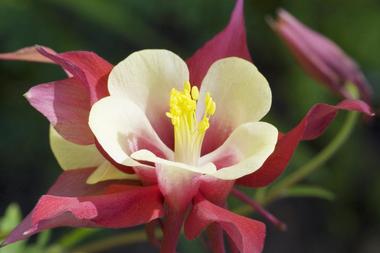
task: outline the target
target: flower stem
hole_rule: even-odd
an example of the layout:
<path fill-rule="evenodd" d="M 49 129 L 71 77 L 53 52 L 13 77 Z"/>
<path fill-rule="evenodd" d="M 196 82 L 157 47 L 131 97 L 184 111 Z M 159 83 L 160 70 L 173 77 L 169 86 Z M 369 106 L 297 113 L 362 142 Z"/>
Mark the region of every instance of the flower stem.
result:
<path fill-rule="evenodd" d="M 307 163 L 285 178 L 272 188 L 268 192 L 267 196 L 265 198 L 265 203 L 270 202 L 277 198 L 288 188 L 292 186 L 300 181 L 313 172 L 322 165 L 334 155 L 345 142 L 349 137 L 356 123 L 359 116 L 359 112 L 348 112 L 344 123 L 342 128 L 336 136 L 323 150 Z"/>
<path fill-rule="evenodd" d="M 123 234 L 117 235 L 104 239 L 94 242 L 89 243 L 71 250 L 70 252 L 77 253 L 84 253 L 82 252 L 91 253 L 104 252 L 109 249 L 124 245 L 132 244 L 134 243 L 145 242 L 147 238 L 146 239 L 146 234 L 144 230 L 137 230 L 139 231 L 130 232 Z"/>
<path fill-rule="evenodd" d="M 176 248 L 181 230 L 182 225 L 185 217 L 186 210 L 180 211 L 168 209 L 166 216 L 166 218 L 163 225 L 163 240 L 162 238 L 160 253 L 176 253 Z"/>
<path fill-rule="evenodd" d="M 160 219 L 155 219 L 157 220 L 154 220 L 145 225 L 145 230 L 147 237 L 148 241 L 153 245 L 159 249 L 161 244 L 161 242 L 159 238 L 157 237 L 156 232 L 159 229 L 157 228 L 163 229 L 163 225 Z"/>
<path fill-rule="evenodd" d="M 206 231 L 208 238 L 209 247 L 213 253 L 225 253 L 224 241 L 224 237 L 222 228 L 219 224 L 215 223 L 214 224 L 210 224 Z"/>

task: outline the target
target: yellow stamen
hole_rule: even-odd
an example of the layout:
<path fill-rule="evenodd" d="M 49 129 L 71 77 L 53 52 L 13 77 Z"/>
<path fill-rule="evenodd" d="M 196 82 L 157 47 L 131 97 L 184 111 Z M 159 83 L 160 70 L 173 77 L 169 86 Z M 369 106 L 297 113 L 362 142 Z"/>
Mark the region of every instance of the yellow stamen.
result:
<path fill-rule="evenodd" d="M 197 87 L 195 86 L 193 86 L 191 90 L 191 95 L 194 100 L 198 100 L 199 96 L 199 91 Z"/>
<path fill-rule="evenodd" d="M 165 114 L 171 119 L 171 121 L 174 127 L 175 143 L 175 157 L 177 161 L 185 162 L 187 163 L 196 164 L 199 158 L 201 149 L 201 145 L 206 131 L 209 127 L 209 118 L 215 113 L 216 105 L 209 93 L 206 94 L 205 101 L 205 110 L 202 118 L 199 122 L 196 115 L 197 103 L 199 96 L 199 89 L 195 86 L 191 86 L 189 82 L 185 82 L 183 91 L 179 91 L 173 88 L 170 94 L 170 111 Z"/>

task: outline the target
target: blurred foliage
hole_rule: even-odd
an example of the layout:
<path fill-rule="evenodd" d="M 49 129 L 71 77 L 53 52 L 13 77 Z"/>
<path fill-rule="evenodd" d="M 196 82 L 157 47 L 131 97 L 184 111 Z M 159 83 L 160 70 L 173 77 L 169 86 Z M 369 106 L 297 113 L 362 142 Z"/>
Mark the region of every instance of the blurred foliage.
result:
<path fill-rule="evenodd" d="M 4 239 L 7 234 L 18 225 L 22 218 L 22 215 L 18 205 L 14 204 L 10 204 L 6 210 L 4 216 L 0 218 L 0 240 Z M 0 250 L 1 253 L 16 253 L 20 252 L 21 253 L 25 247 L 26 242 L 18 242 L 6 248 Z"/>
<path fill-rule="evenodd" d="M 291 188 L 290 188 L 284 193 L 284 197 L 315 197 L 332 201 L 335 198 L 334 193 L 325 189 L 315 186 L 308 186 L 310 185 L 305 186 L 301 185 L 298 185 Z"/>
<path fill-rule="evenodd" d="M 62 253 L 63 251 L 62 247 L 58 245 L 52 246 L 48 246 L 48 242 L 50 238 L 50 231 L 46 231 L 41 233 L 37 236 L 35 243 L 29 244 L 25 241 L 21 241 L 0 249 L 0 253 L 39 253 L 43 252 L 50 253 Z M 7 208 L 3 217 L 0 218 L 0 239 L 4 239 L 5 236 L 20 223 L 22 219 L 22 215 L 19 206 L 16 204 L 10 204 Z"/>
<path fill-rule="evenodd" d="M 92 0 L 1 0 L 0 5 L 0 51 L 4 52 L 35 44 L 45 45 L 60 51 L 84 49 L 94 51 L 114 64 L 136 50 L 146 48 L 168 48 L 186 59 L 207 40 L 224 27 L 234 4 L 233 0 L 186 0 L 178 1 L 156 0 L 116 0 L 112 1 Z M 380 125 L 377 119 L 362 121 L 344 147 L 333 158 L 304 182 L 321 188 L 309 189 L 313 194 L 330 198 L 335 195 L 334 201 L 328 202 L 314 198 L 284 199 L 272 205 L 268 208 L 288 224 L 288 233 L 281 233 L 269 228 L 265 252 L 380 252 L 380 242 L 375 239 L 380 237 L 380 179 L 377 160 L 380 141 Z M 283 7 L 307 24 L 335 41 L 362 66 L 364 72 L 373 86 L 375 108 L 379 107 L 380 75 L 380 58 L 377 52 L 380 44 L 380 2 L 376 0 L 287 1 L 279 0 L 246 0 L 245 9 L 249 46 L 255 63 L 271 83 L 273 98 L 273 108 L 265 120 L 275 124 L 285 132 L 297 123 L 313 103 L 320 102 L 335 103 L 340 100 L 322 86 L 307 77 L 281 42 L 265 23 L 265 16 L 274 15 L 276 8 Z M 23 213 L 30 211 L 40 195 L 46 191 L 60 171 L 50 151 L 48 143 L 48 122 L 21 97 L 32 85 L 62 78 L 64 74 L 57 66 L 16 62 L 0 62 L 0 139 L 1 160 L 0 165 L 0 214 L 13 200 L 21 203 Z M 336 121 L 321 139 L 308 143 L 302 143 L 286 173 L 293 171 L 311 158 L 334 137 L 341 127 L 343 116 L 339 115 Z M 202 252 L 197 247 L 202 244 L 201 239 L 196 243 L 181 244 L 181 250 L 188 252 Z M 7 211 L 7 223 L 16 224 L 20 214 L 13 207 Z M 0 252 L 27 252 L 23 242 L 0 250 Z M 139 252 L 147 250 L 137 245 L 129 248 L 129 252 Z M 53 239 L 65 234 L 68 230 L 55 230 Z M 301 192 L 297 188 L 287 193 L 293 195 Z M 111 237 L 114 231 L 107 231 Z"/>

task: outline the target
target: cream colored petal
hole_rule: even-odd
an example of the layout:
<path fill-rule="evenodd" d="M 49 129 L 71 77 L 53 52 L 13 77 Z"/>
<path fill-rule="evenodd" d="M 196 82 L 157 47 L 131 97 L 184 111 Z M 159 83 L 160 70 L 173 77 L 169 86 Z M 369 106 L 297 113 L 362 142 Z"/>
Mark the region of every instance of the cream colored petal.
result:
<path fill-rule="evenodd" d="M 206 92 L 209 92 L 216 104 L 216 109 L 215 113 L 210 119 L 210 127 L 206 133 L 205 144 L 214 143 L 214 147 L 204 150 L 208 152 L 221 145 L 224 141 L 235 128 L 241 124 L 248 122 L 253 122 L 258 121 L 267 114 L 271 106 L 271 91 L 268 82 L 252 63 L 237 57 L 232 57 L 219 60 L 212 64 L 202 83 L 200 94 L 200 102 L 198 116 L 203 113 L 203 104 Z"/>
<path fill-rule="evenodd" d="M 200 101 L 204 101 L 205 92 L 209 92 L 216 104 L 217 108 L 215 115 L 212 118 L 212 120 L 219 120 L 237 126 L 243 123 L 258 121 L 267 114 L 271 106 L 271 91 L 268 82 L 252 63 L 243 59 L 235 57 L 230 57 L 219 60 L 212 64 L 202 83 L 200 94 Z"/>
<path fill-rule="evenodd" d="M 79 145 L 66 140 L 61 136 L 57 132 L 51 125 L 50 128 L 50 143 L 53 153 L 57 160 L 59 164 L 64 170 L 68 170 L 84 168 L 95 167 L 100 165 L 104 160 L 104 158 L 98 150 L 95 145 Z"/>
<path fill-rule="evenodd" d="M 166 168 L 170 168 L 173 170 L 177 169 L 189 171 L 202 174 L 212 174 L 216 172 L 216 168 L 214 164 L 210 163 L 207 163 L 201 166 L 195 166 L 189 165 L 182 163 L 160 158 L 151 152 L 147 150 L 139 150 L 131 155 L 131 157 L 137 160 L 142 161 L 152 162 L 163 166 Z"/>
<path fill-rule="evenodd" d="M 129 166 L 144 166 L 130 157 L 130 154 L 138 150 L 146 148 L 159 153 L 166 157 L 172 157 L 172 151 L 162 142 L 153 129 L 142 110 L 135 104 L 126 98 L 110 96 L 102 99 L 94 104 L 90 112 L 89 121 L 89 125 L 95 136 L 102 147 L 112 159 L 121 164 Z"/>
<path fill-rule="evenodd" d="M 139 180 L 138 176 L 134 174 L 128 174 L 121 171 L 114 166 L 109 162 L 105 160 L 89 177 L 87 180 L 87 184 L 94 184 L 105 181 L 110 180 Z"/>
<path fill-rule="evenodd" d="M 182 89 L 185 82 L 189 80 L 189 74 L 186 63 L 177 55 L 167 50 L 143 50 L 131 54 L 127 58 L 116 65 L 111 71 L 108 82 L 108 86 L 111 96 L 122 96 L 127 98 L 139 106 L 146 114 L 153 127 L 162 138 L 165 144 L 172 133 L 170 121 L 165 114 L 169 109 L 169 104 L 170 92 L 172 88 Z"/>
<path fill-rule="evenodd" d="M 215 173 L 210 176 L 212 176 L 220 179 L 229 180 L 234 180 L 254 172 L 260 168 L 268 157 L 274 151 L 278 136 L 278 131 L 273 125 L 263 122 L 252 122 L 243 124 L 236 128 L 222 146 L 201 158 L 201 163 L 208 163 L 216 161 L 220 158 L 226 157 L 226 154 L 233 155 L 235 161 L 239 161 L 235 164 L 227 167 L 221 168 Z"/>

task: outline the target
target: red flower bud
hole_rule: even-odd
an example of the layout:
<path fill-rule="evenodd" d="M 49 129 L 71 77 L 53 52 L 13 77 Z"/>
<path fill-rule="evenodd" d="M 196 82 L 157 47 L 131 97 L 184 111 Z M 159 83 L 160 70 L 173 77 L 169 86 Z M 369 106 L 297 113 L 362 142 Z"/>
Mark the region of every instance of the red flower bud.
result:
<path fill-rule="evenodd" d="M 346 98 L 352 98 L 352 95 L 348 92 L 346 84 L 353 83 L 357 88 L 361 98 L 367 102 L 370 102 L 372 90 L 356 62 L 351 58 L 340 48 L 332 41 L 320 34 L 312 30 L 303 24 L 285 10 L 278 11 L 278 18 L 274 21 L 270 21 L 270 25 L 287 45 L 306 72 L 312 77 L 326 85 L 333 91 L 341 95 Z"/>

